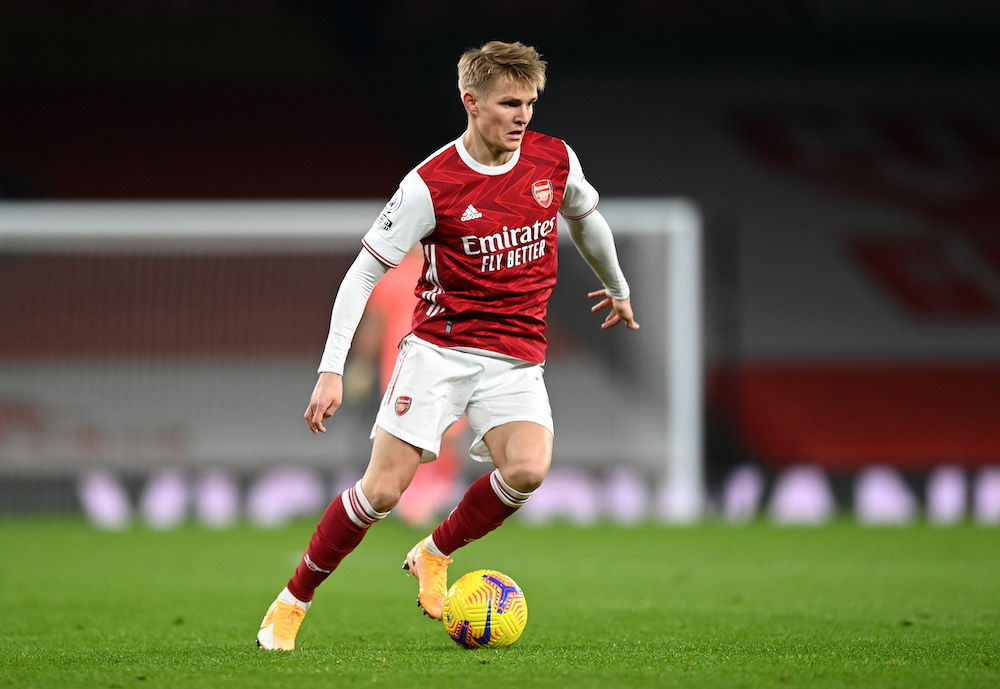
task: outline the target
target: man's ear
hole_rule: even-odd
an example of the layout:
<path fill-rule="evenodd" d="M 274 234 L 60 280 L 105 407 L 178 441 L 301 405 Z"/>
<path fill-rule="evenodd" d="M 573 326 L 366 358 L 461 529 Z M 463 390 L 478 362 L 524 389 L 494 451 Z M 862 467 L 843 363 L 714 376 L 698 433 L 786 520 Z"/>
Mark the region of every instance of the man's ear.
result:
<path fill-rule="evenodd" d="M 467 91 L 462 94 L 463 104 L 466 110 L 470 115 L 477 116 L 478 114 L 478 101 L 476 96 L 472 91 Z"/>

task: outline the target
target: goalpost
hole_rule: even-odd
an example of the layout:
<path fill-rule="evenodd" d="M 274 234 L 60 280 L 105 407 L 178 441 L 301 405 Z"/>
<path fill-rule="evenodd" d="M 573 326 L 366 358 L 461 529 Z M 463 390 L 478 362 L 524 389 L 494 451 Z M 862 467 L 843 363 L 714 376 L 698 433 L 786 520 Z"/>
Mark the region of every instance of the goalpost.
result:
<path fill-rule="evenodd" d="M 336 286 L 382 204 L 379 200 L 306 202 L 0 202 L 0 313 L 7 343 L 0 343 L 0 476 L 63 475 L 95 467 L 141 474 L 165 463 L 187 469 L 209 465 L 250 472 L 281 462 L 326 467 L 364 449 L 347 441 L 317 446 L 300 427 L 299 409 L 311 386 L 323 341 L 296 342 L 297 307 L 325 325 Z M 682 199 L 609 199 L 599 206 L 613 228 L 641 328 L 637 333 L 600 333 L 579 291 L 593 289 L 595 279 L 563 232 L 559 282 L 550 312 L 550 355 L 545 369 L 556 418 L 556 465 L 606 472 L 611 466 L 629 467 L 660 486 L 658 516 L 678 523 L 699 518 L 704 508 L 701 218 L 695 205 Z M 351 434 L 366 443 L 368 415 L 349 419 Z"/>

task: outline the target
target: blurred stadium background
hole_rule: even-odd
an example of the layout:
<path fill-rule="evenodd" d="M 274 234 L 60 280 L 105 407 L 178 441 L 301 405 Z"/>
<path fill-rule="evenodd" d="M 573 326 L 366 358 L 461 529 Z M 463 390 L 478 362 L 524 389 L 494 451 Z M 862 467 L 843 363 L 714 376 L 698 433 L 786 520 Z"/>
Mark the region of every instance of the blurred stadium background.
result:
<path fill-rule="evenodd" d="M 823 522 L 842 509 L 869 523 L 962 520 L 1000 525 L 1000 108 L 999 5 L 988 0 L 788 0 L 608 3 L 561 0 L 514 10 L 499 1 L 342 3 L 233 0 L 208 3 L 161 0 L 70 2 L 16 0 L 0 4 L 0 200 L 6 205 L 45 202 L 371 202 L 377 210 L 407 170 L 465 126 L 452 75 L 460 51 L 494 38 L 534 43 L 550 62 L 550 80 L 532 127 L 570 141 L 605 199 L 678 199 L 697 207 L 701 233 L 699 365 L 703 404 L 688 417 L 698 430 L 702 512 L 738 522 L 761 515 L 782 522 Z M 80 513 L 110 528 L 138 519 L 165 528 L 191 516 L 217 526 L 245 516 L 265 525 L 315 511 L 364 468 L 371 409 L 363 394 L 339 415 L 336 438 L 313 443 L 300 420 L 325 336 L 333 294 L 358 245 L 332 238 L 328 247 L 306 251 L 184 248 L 164 251 L 128 242 L 0 250 L 0 514 Z M 527 516 L 580 521 L 670 519 L 665 457 L 648 456 L 646 438 L 661 422 L 668 395 L 655 375 L 671 353 L 657 326 L 638 344 L 599 333 L 579 295 L 592 284 L 584 263 L 567 258 L 552 306 L 552 391 L 560 426 L 555 470 Z M 669 248 L 625 231 L 620 241 L 640 320 L 656 325 L 667 303 L 662 272 Z M 599 486 L 614 489 L 607 505 L 596 499 Z"/>

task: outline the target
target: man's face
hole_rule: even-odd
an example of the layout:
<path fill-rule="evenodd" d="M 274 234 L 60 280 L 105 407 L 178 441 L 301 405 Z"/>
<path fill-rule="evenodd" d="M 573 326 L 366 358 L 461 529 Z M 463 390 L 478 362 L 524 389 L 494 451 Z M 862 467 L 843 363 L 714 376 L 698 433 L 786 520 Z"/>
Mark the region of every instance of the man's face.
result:
<path fill-rule="evenodd" d="M 517 150 L 521 144 L 525 132 L 533 114 L 533 107 L 538 98 L 537 89 L 532 85 L 518 81 L 506 81 L 496 85 L 485 98 L 477 99 L 478 116 L 475 120 L 475 127 L 480 138 L 488 147 L 497 153 L 511 153 Z"/>

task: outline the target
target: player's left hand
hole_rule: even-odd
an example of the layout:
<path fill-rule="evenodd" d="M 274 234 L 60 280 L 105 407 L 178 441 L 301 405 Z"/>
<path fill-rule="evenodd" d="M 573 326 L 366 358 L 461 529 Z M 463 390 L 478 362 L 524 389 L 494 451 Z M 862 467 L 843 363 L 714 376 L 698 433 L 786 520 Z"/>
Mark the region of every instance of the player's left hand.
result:
<path fill-rule="evenodd" d="M 596 313 L 610 306 L 611 310 L 602 324 L 601 329 L 607 329 L 624 322 L 629 329 L 636 330 L 641 326 L 635 321 L 629 296 L 622 300 L 615 299 L 609 295 L 607 288 L 588 293 L 588 297 L 601 300 L 592 307 L 591 311 Z"/>

